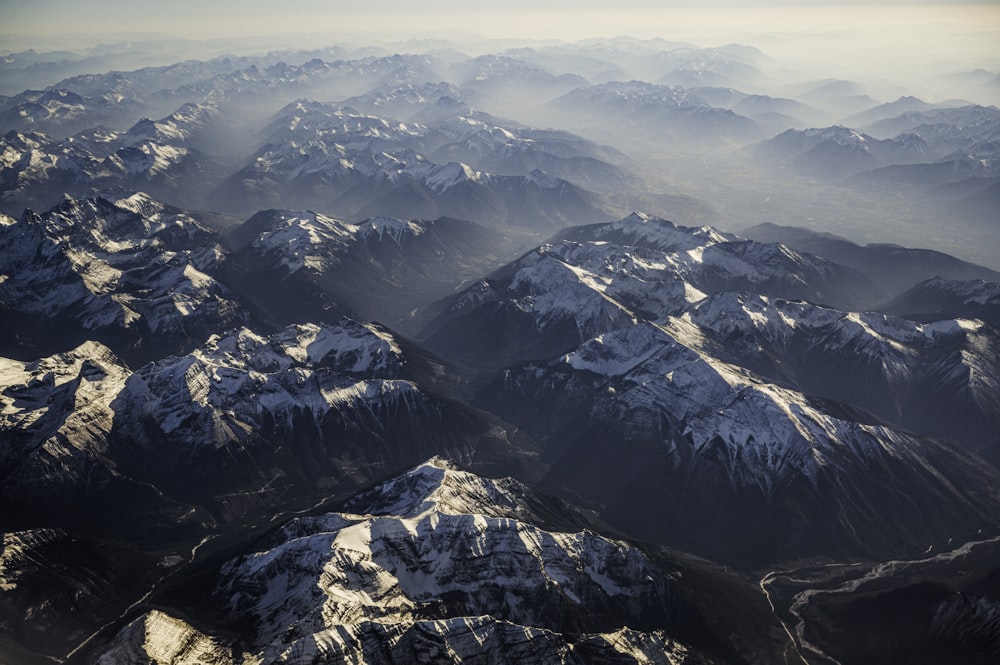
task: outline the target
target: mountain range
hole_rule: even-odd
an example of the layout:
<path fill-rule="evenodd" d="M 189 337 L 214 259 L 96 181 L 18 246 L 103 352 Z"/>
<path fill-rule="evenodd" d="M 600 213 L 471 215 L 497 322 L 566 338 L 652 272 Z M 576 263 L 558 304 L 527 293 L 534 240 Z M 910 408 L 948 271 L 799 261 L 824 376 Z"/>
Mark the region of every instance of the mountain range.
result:
<path fill-rule="evenodd" d="M 671 663 L 995 663 L 1000 652 L 996 553 L 1000 529 L 1000 278 L 995 256 L 996 112 L 987 99 L 927 101 L 840 79 L 794 80 L 756 47 L 717 46 L 624 38 L 508 44 L 470 55 L 444 41 L 286 50 L 93 73 L 80 68 L 123 57 L 104 48 L 87 57 L 24 52 L 0 59 L 14 80 L 48 80 L 0 99 L 0 659 L 22 663 Z"/>

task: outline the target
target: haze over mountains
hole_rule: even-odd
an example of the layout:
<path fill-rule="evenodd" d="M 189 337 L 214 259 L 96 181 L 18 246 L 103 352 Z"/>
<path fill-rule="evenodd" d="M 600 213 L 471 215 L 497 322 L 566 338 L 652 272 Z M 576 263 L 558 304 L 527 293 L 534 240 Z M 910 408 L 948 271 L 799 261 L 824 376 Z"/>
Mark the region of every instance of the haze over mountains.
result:
<path fill-rule="evenodd" d="M 133 67 L 112 47 L 76 54 L 23 51 L 6 56 L 0 115 L 0 661 L 84 663 L 557 663 L 996 662 L 1000 649 L 997 543 L 1000 536 L 1000 113 L 988 70 L 953 70 L 984 84 L 951 96 L 918 97 L 903 79 L 892 85 L 796 74 L 759 47 L 620 38 L 509 43 L 413 42 L 406 48 L 342 45 L 170 61 L 151 44 Z"/>

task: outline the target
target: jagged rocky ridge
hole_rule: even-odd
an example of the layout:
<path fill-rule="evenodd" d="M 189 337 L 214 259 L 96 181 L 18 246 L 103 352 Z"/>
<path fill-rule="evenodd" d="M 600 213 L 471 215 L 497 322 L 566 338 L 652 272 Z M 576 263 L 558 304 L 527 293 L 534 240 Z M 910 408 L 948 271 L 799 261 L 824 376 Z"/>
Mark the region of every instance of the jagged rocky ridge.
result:
<path fill-rule="evenodd" d="M 179 199 L 192 203 L 204 196 L 224 167 L 201 149 L 219 129 L 217 125 L 220 112 L 215 105 L 187 103 L 173 113 L 157 121 L 143 119 L 124 132 L 101 127 L 91 128 L 60 141 L 37 132 L 22 133 L 11 131 L 0 138 L 0 189 L 3 209 L 17 215 L 23 207 L 46 209 L 57 203 L 60 197 L 67 192 L 80 196 L 94 190 L 100 191 L 124 187 L 146 191 L 158 198 Z"/>
<path fill-rule="evenodd" d="M 278 112 L 266 131 L 267 140 L 248 165 L 222 183 L 211 199 L 217 207 L 241 211 L 291 204 L 332 212 L 355 220 L 376 215 L 430 217 L 448 216 L 474 220 L 491 226 L 548 227 L 574 219 L 595 220 L 607 215 L 599 199 L 592 193 L 540 169 L 545 165 L 570 172 L 587 170 L 589 162 L 576 158 L 578 140 L 556 140 L 552 134 L 548 145 L 515 130 L 489 125 L 475 117 L 451 116 L 428 125 L 363 114 L 343 107 L 299 100 Z M 614 171 L 612 166 L 591 158 L 595 171 L 592 180 Z M 485 172 L 455 158 L 470 157 L 483 167 L 496 166 L 500 173 Z"/>
<path fill-rule="evenodd" d="M 130 372 L 107 348 L 89 341 L 74 351 L 36 361 L 3 361 L 2 430 L 10 445 L 3 450 L 1 492 L 9 526 L 67 526 L 83 521 L 90 529 L 190 533 L 221 519 L 228 522 L 273 506 L 293 505 L 329 492 L 351 490 L 435 453 L 502 462 L 509 444 L 503 431 L 483 415 L 430 394 L 408 379 L 408 363 L 393 337 L 377 327 L 343 319 L 332 325 L 299 324 L 266 338 L 245 328 L 213 338 L 188 355 L 170 357 Z M 97 509 L 128 497 L 109 522 Z"/>
<path fill-rule="evenodd" d="M 472 364 L 500 367 L 513 361 L 550 356 L 569 349 L 590 337 L 641 319 L 660 320 L 683 311 L 710 292 L 736 290 L 752 290 L 781 297 L 801 298 L 847 308 L 862 304 L 872 288 L 865 276 L 816 256 L 800 254 L 781 245 L 752 242 L 707 227 L 687 228 L 637 213 L 617 222 L 572 228 L 559 234 L 552 240 L 437 306 L 439 313 L 422 332 L 430 347 Z"/>
<path fill-rule="evenodd" d="M 231 283 L 265 308 L 272 319 L 282 322 L 330 320 L 345 311 L 368 320 L 379 320 L 405 330 L 414 328 L 413 316 L 419 307 L 451 292 L 460 281 L 470 279 L 501 262 L 513 243 L 496 233 L 472 223 L 450 218 L 431 220 L 403 220 L 375 217 L 353 225 L 312 212 L 270 210 L 259 212 L 228 235 L 236 269 L 230 274 Z"/>
<path fill-rule="evenodd" d="M 20 220 L 6 219 L 0 229 L 0 305 L 5 317 L 0 338 L 3 352 L 25 354 L 25 349 L 41 351 L 94 338 L 112 346 L 132 360 L 148 359 L 153 354 L 187 350 L 210 334 L 246 322 L 248 314 L 229 289 L 214 277 L 226 256 L 218 235 L 181 210 L 162 204 L 143 194 L 78 199 L 67 198 L 58 206 L 43 214 L 27 211 Z"/>
<path fill-rule="evenodd" d="M 922 324 L 878 314 L 850 313 L 787 298 L 846 301 L 865 292 L 866 278 L 854 271 L 778 245 L 746 241 L 705 228 L 690 229 L 635 214 L 620 222 L 572 229 L 440 305 L 438 318 L 427 327 L 427 343 L 444 355 L 489 367 L 509 366 L 476 401 L 547 442 L 548 483 L 592 505 L 632 533 L 683 544 L 714 557 L 758 561 L 826 551 L 878 553 L 903 550 L 990 522 L 996 514 L 995 470 L 969 454 L 993 459 L 997 443 L 997 331 L 988 323 L 961 320 Z M 920 518 L 911 514 L 912 505 L 924 505 Z M 705 528 L 706 512 L 720 528 Z"/>
<path fill-rule="evenodd" d="M 692 605 L 683 575 L 693 570 L 665 563 L 624 542 L 603 537 L 586 528 L 583 515 L 510 479 L 491 480 L 458 470 L 442 460 L 436 458 L 349 500 L 340 512 L 293 519 L 248 552 L 225 563 L 219 570 L 215 596 L 233 621 L 250 629 L 232 648 L 162 612 L 151 612 L 127 627 L 108 646 L 99 663 L 122 657 L 139 658 L 167 649 L 230 662 L 227 657 L 265 663 L 292 663 L 339 660 L 368 663 L 450 662 L 487 657 L 491 662 L 611 663 L 625 659 L 657 663 L 733 662 L 732 641 L 737 636 L 716 634 L 697 618 L 704 609 Z M 749 622 L 757 609 L 744 606 Z M 573 529 L 559 532 L 547 524 Z"/>
<path fill-rule="evenodd" d="M 481 403 L 549 443 L 551 469 L 545 483 L 587 501 L 627 532 L 674 543 L 715 558 L 760 564 L 770 559 L 825 552 L 881 554 L 943 539 L 991 521 L 996 513 L 995 471 L 949 446 L 872 424 L 849 408 L 824 402 L 768 382 L 754 374 L 697 350 L 697 345 L 678 341 L 699 334 L 696 328 L 677 322 L 670 329 L 645 322 L 596 337 L 558 359 L 511 368 L 481 398 Z"/>

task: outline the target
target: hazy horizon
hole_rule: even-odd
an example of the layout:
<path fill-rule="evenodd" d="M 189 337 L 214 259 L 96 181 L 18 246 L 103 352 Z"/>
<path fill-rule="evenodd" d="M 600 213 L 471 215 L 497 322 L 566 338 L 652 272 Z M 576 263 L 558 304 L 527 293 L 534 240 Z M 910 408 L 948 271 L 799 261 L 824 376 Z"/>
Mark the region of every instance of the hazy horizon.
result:
<path fill-rule="evenodd" d="M 566 3 L 555 0 L 503 3 L 502 8 L 485 8 L 441 0 L 423 4 L 419 10 L 399 1 L 379 3 L 380 10 L 303 0 L 293 0 L 278 8 L 261 2 L 233 3 L 122 3 L 103 0 L 82 5 L 61 0 L 5 0 L 0 5 L 5 19 L 0 52 L 12 53 L 31 48 L 42 50 L 83 49 L 101 44 L 126 42 L 140 38 L 169 47 L 172 40 L 209 42 L 188 57 L 227 53 L 247 54 L 271 49 L 316 48 L 341 43 L 380 43 L 427 39 L 447 39 L 468 50 L 487 47 L 483 41 L 552 39 L 566 41 L 623 35 L 691 42 L 702 48 L 737 42 L 759 47 L 781 67 L 810 72 L 814 76 L 855 76 L 901 84 L 918 82 L 923 74 L 978 70 L 1000 71 L 1000 2 L 949 4 L 896 2 L 831 4 L 822 3 L 794 4 L 717 1 L 693 9 L 686 3 L 656 3 L 634 0 L 613 11 L 596 2 Z"/>
<path fill-rule="evenodd" d="M 779 106 L 793 99 L 807 103 L 788 111 L 759 114 L 758 141 L 791 127 L 825 127 L 849 121 L 853 113 L 910 95 L 932 103 L 1000 105 L 1000 13 L 1000 2 L 952 4 L 899 2 L 782 4 L 716 0 L 696 9 L 686 3 L 628 0 L 623 8 L 610 10 L 591 0 L 572 4 L 551 0 L 505 2 L 500 8 L 432 0 L 418 8 L 398 0 L 380 3 L 378 13 L 364 5 L 323 4 L 314 0 L 292 0 L 280 8 L 258 1 L 243 3 L 122 3 L 100 0 L 79 7 L 62 0 L 1 0 L 8 37 L 0 37 L 0 52 L 33 46 L 41 50 L 109 45 L 80 55 L 28 57 L 11 62 L 4 95 L 50 86 L 75 75 L 146 67 L 231 54 L 263 57 L 261 64 L 282 60 L 293 65 L 315 57 L 330 60 L 454 48 L 463 56 L 440 50 L 432 76 L 446 78 L 453 61 L 527 44 L 538 45 L 625 36 L 710 47 L 738 43 L 758 48 L 764 55 L 745 53 L 753 63 L 751 75 L 719 78 L 709 85 L 732 86 L 742 93 L 775 97 Z M 765 220 L 835 231 L 860 242 L 914 242 L 996 267 L 995 234 L 986 225 L 957 232 L 955 225 L 940 222 L 941 214 L 894 192 L 872 194 L 856 190 L 845 200 L 842 189 L 789 174 L 797 185 L 783 188 L 784 196 L 759 196 L 775 184 L 771 171 L 746 167 L 741 142 L 710 148 L 674 135 L 668 151 L 651 152 L 642 133 L 617 132 L 603 123 L 567 125 L 568 120 L 541 107 L 545 91 L 506 92 L 503 98 L 484 94 L 475 101 L 478 109 L 535 126 L 569 129 L 594 140 L 638 154 L 651 191 L 678 193 L 704 201 L 719 215 L 712 221 L 734 232 Z M 614 58 L 613 77 L 698 86 L 697 79 L 665 79 L 655 58 L 630 66 L 661 46 L 654 42 L 623 49 Z M 565 60 L 542 51 L 524 57 L 557 74 L 583 74 L 589 44 L 583 43 Z M 362 84 L 313 90 L 322 101 L 341 100 L 366 92 Z M 827 96 L 807 92 L 826 79 L 857 82 Z M 276 102 L 256 110 L 264 117 L 278 109 Z M 166 107 L 141 111 L 153 115 L 174 110 Z M 598 68 L 591 83 L 606 81 Z M 77 37 L 55 37 L 72 29 Z M 592 51 L 598 61 L 610 52 Z"/>

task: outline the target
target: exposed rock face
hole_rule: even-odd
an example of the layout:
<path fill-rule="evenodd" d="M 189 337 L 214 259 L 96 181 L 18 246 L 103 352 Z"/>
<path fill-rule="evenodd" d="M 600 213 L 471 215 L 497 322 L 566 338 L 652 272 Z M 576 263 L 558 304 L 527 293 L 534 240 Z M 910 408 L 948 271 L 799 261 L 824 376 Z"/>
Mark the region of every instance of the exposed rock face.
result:
<path fill-rule="evenodd" d="M 0 497 L 10 509 L 8 527 L 67 526 L 80 519 L 99 529 L 187 529 L 209 518 L 193 506 L 204 506 L 226 521 L 273 506 L 319 499 L 334 491 L 353 491 L 439 452 L 463 459 L 474 454 L 497 461 L 514 454 L 504 430 L 487 416 L 433 395 L 409 378 L 411 366 L 395 338 L 381 327 L 344 318 L 333 324 L 291 326 L 268 337 L 244 328 L 208 340 L 203 346 L 184 356 L 173 356 L 131 371 L 104 346 L 90 341 L 70 352 L 30 362 L 4 359 L 0 362 L 0 431 L 9 443 L 0 453 Z M 116 518 L 106 517 L 104 507 L 116 504 Z"/>
<path fill-rule="evenodd" d="M 566 180 L 540 170 L 538 166 L 551 166 L 570 175 L 596 170 L 618 175 L 613 167 L 591 157 L 593 169 L 585 159 L 562 160 L 557 153 L 576 153 L 574 136 L 546 145 L 500 127 L 487 125 L 483 120 L 454 116 L 430 125 L 359 113 L 347 107 L 299 100 L 278 111 L 269 127 L 268 141 L 254 156 L 252 162 L 222 183 L 213 196 L 214 205 L 242 212 L 285 204 L 332 211 L 355 220 L 374 216 L 457 217 L 497 227 L 548 228 L 572 221 L 596 221 L 606 214 L 599 196 Z M 469 157 L 484 167 L 476 168 L 456 158 Z M 498 166 L 502 174 L 481 170 L 487 166 Z"/>
<path fill-rule="evenodd" d="M 548 531 L 537 524 L 555 519 L 563 524 L 587 522 L 581 515 L 511 479 L 491 480 L 460 471 L 437 457 L 348 501 L 343 512 L 294 519 L 249 553 L 228 561 L 220 570 L 215 595 L 237 625 L 250 625 L 252 630 L 228 652 L 225 641 L 195 630 L 185 623 L 155 610 L 128 625 L 102 650 L 101 665 L 123 657 L 140 662 L 225 662 L 292 663 L 325 662 L 385 663 L 450 663 L 460 661 L 502 663 L 609 663 L 627 661 L 673 664 L 719 662 L 678 640 L 697 611 L 670 590 L 683 573 L 663 567 L 636 547 L 584 530 L 573 532 Z"/>
<path fill-rule="evenodd" d="M 281 210 L 261 211 L 230 233 L 229 240 L 237 268 L 232 277 L 234 285 L 265 306 L 273 319 L 287 323 L 333 321 L 345 312 L 363 319 L 378 320 L 402 329 L 413 328 L 413 315 L 423 305 L 453 292 L 458 284 L 500 264 L 510 244 L 502 235 L 469 222 L 448 218 L 432 220 L 403 220 L 377 216 L 354 225 L 316 213 Z"/>
<path fill-rule="evenodd" d="M 115 665 L 121 663 L 129 663 L 155 665 L 232 665 L 234 661 L 231 647 L 198 631 L 184 621 L 157 610 L 153 610 L 134 621 L 121 631 L 97 661 L 98 665 Z"/>
<path fill-rule="evenodd" d="M 697 329 L 677 321 L 671 330 L 646 322 L 594 338 L 564 356 L 545 363 L 529 363 L 510 369 L 482 396 L 483 403 L 550 443 L 551 471 L 547 482 L 594 500 L 612 521 L 649 538 L 684 538 L 687 547 L 719 557 L 787 556 L 820 542 L 826 548 L 889 551 L 933 536 L 944 537 L 970 516 L 975 523 L 996 510 L 996 495 L 989 487 L 994 472 L 948 446 L 859 420 L 850 410 L 820 402 L 797 391 L 775 385 L 746 370 L 698 350 Z M 876 504 L 880 516 L 895 515 L 890 522 L 870 521 Z M 912 512 L 912 501 L 926 505 L 918 514 Z M 906 501 L 896 502 L 897 491 L 907 496 Z"/>
<path fill-rule="evenodd" d="M 996 510 L 998 496 L 989 488 L 996 470 L 950 447 L 952 442 L 991 459 L 997 443 L 992 424 L 999 418 L 996 328 L 984 322 L 957 320 L 921 324 L 880 314 L 851 312 L 847 305 L 859 303 L 869 281 L 857 272 L 783 246 L 742 240 L 708 228 L 681 228 L 663 220 L 634 215 L 618 222 L 573 228 L 443 303 L 426 331 L 428 344 L 444 355 L 475 365 L 504 369 L 476 403 L 523 427 L 546 444 L 550 486 L 590 501 L 618 525 L 652 539 L 669 539 L 707 555 L 745 563 L 800 555 L 813 546 L 872 554 L 916 547 L 929 538 L 945 538 L 959 522 L 969 529 Z M 925 504 L 927 514 L 913 515 L 909 499 Z M 874 513 L 897 515 L 889 522 L 869 521 Z M 706 510 L 723 529 L 706 528 Z M 911 433 L 944 439 L 945 445 Z M 840 309 L 814 303 L 840 302 Z"/>
<path fill-rule="evenodd" d="M 0 541 L 0 592 L 5 600 L 0 606 L 0 629 L 35 653 L 62 657 L 91 634 L 95 627 L 115 618 L 133 602 L 133 597 L 144 592 L 142 588 L 150 571 L 156 569 L 156 561 L 120 544 L 75 536 L 65 530 L 40 528 L 22 531 L 6 529 Z M 5 662 L 23 662 L 16 656 L 5 656 Z"/>
<path fill-rule="evenodd" d="M 779 297 L 801 299 L 847 307 L 860 304 L 871 285 L 863 275 L 820 258 L 795 252 L 781 245 L 746 241 L 708 227 L 678 227 L 665 220 L 634 214 L 618 222 L 573 228 L 441 304 L 440 314 L 423 331 L 430 347 L 475 365 L 501 366 L 520 360 L 540 358 L 564 352 L 587 339 L 645 318 L 658 321 L 682 312 L 710 292 L 748 290 Z"/>
<path fill-rule="evenodd" d="M 6 347 L 33 341 L 41 351 L 65 343 L 66 338 L 96 338 L 137 359 L 166 352 L 187 350 L 215 331 L 246 322 L 248 316 L 231 292 L 213 277 L 225 255 L 216 234 L 178 210 L 159 203 L 140 193 L 113 201 L 100 197 L 78 201 L 67 197 L 62 204 L 41 215 L 28 211 L 21 220 L 0 226 L 0 307 L 21 323 L 35 322 L 21 327 L 3 327 L 1 342 Z M 35 340 L 21 339 L 34 333 L 40 338 Z"/>

